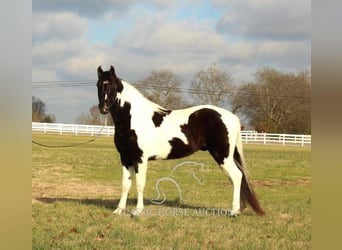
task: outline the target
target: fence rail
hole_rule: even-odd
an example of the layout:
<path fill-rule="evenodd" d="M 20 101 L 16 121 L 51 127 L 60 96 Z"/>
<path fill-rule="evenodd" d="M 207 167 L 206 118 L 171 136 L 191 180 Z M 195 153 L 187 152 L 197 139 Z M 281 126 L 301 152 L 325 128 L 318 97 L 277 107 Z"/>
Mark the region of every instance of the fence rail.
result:
<path fill-rule="evenodd" d="M 241 132 L 243 142 L 246 144 L 250 143 L 251 144 L 271 144 L 290 145 L 311 146 L 311 135 L 289 134 L 281 134 L 263 133 L 259 133 L 255 131 L 242 131 L 242 134 Z"/>
<path fill-rule="evenodd" d="M 50 134 L 64 134 L 85 135 L 89 135 L 93 136 L 95 135 L 110 136 L 114 135 L 114 126 L 88 125 L 73 124 L 53 123 L 44 123 L 32 122 L 32 132 Z M 290 145 L 311 146 L 311 135 L 287 134 L 281 134 L 259 133 L 255 131 L 241 131 L 242 139 L 245 144 L 271 144 L 286 145 Z"/>
<path fill-rule="evenodd" d="M 32 122 L 32 132 L 47 133 L 69 134 L 80 135 L 90 135 L 92 136 L 96 135 L 100 135 L 109 136 L 114 135 L 114 127 L 112 126 L 90 125 L 70 124 L 56 123 L 44 123 Z"/>

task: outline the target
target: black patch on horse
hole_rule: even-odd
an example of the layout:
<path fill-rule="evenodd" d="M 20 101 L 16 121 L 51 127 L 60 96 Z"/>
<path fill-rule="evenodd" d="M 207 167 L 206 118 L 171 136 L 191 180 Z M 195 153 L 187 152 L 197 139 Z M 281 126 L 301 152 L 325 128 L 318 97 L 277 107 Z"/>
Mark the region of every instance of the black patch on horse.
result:
<path fill-rule="evenodd" d="M 221 115 L 217 111 L 207 108 L 203 108 L 193 113 L 189 116 L 188 123 L 180 126 L 182 131 L 187 138 L 189 144 L 185 144 L 181 139 L 174 137 L 169 142 L 172 147 L 170 152 L 167 158 L 170 159 L 185 157 L 200 149 L 203 150 L 208 150 L 218 164 L 223 164 L 224 159 L 228 156 L 229 149 L 228 132 L 226 127 L 221 118 Z"/>
<path fill-rule="evenodd" d="M 156 111 L 153 113 L 152 120 L 155 126 L 155 127 L 159 127 L 163 121 L 163 120 L 165 116 L 170 114 L 171 112 L 171 110 L 160 109 L 160 111 Z"/>
<path fill-rule="evenodd" d="M 135 130 L 131 130 L 131 113 L 130 115 L 131 104 L 126 102 L 125 102 L 123 107 L 120 107 L 120 104 L 118 102 L 110 109 L 115 125 L 115 130 L 114 141 L 121 158 L 121 162 L 127 169 L 133 165 L 137 174 L 138 172 L 138 163 L 142 162 L 142 158 L 143 152 L 139 147 L 137 141 L 138 139 Z"/>

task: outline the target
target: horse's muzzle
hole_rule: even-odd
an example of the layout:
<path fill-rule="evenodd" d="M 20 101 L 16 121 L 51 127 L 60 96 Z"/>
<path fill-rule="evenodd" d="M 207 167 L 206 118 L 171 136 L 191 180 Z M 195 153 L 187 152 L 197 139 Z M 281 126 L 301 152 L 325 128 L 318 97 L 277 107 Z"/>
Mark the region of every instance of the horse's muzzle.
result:
<path fill-rule="evenodd" d="M 108 109 L 104 108 L 103 107 L 100 111 L 101 114 L 107 114 L 108 113 Z"/>
<path fill-rule="evenodd" d="M 99 110 L 101 114 L 107 114 L 109 109 L 108 110 L 108 106 L 106 104 L 102 107 L 101 108 L 99 104 Z"/>

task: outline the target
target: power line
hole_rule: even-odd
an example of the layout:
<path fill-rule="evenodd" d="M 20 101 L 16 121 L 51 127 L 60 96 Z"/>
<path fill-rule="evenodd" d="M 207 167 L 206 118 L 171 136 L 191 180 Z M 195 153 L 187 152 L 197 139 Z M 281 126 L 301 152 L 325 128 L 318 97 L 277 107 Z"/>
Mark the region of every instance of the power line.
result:
<path fill-rule="evenodd" d="M 52 88 L 71 87 L 75 87 L 90 86 L 94 86 L 96 82 L 97 81 L 91 80 L 81 80 L 77 81 L 38 81 L 32 82 L 32 88 Z"/>
<path fill-rule="evenodd" d="M 189 88 L 185 87 L 164 86 L 149 84 L 151 85 L 141 85 L 137 83 L 130 83 L 140 90 L 154 90 L 166 91 L 164 90 L 170 91 L 170 90 L 175 92 L 191 94 L 205 94 L 210 95 L 229 94 L 237 96 L 251 96 L 249 97 L 256 96 L 266 97 L 281 98 L 288 98 L 303 99 L 303 96 L 298 96 L 278 95 L 256 94 L 246 94 L 238 93 L 238 91 L 220 91 L 210 90 L 208 94 L 208 90 L 202 89 Z M 85 87 L 95 87 L 97 80 L 80 80 L 74 81 L 70 80 L 68 81 L 32 81 L 32 88 L 36 89 L 41 88 L 64 88 Z"/>

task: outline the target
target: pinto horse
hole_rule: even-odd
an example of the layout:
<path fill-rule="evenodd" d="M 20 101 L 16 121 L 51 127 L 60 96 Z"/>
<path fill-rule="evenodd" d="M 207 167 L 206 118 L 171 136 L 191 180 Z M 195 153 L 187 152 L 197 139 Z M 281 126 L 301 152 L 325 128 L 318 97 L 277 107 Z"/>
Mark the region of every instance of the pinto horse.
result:
<path fill-rule="evenodd" d="M 127 82 L 117 77 L 112 65 L 109 71 L 105 71 L 99 66 L 97 70 L 98 76 L 97 86 L 99 103 L 98 108 L 102 114 L 111 113 L 115 128 L 114 142 L 119 153 L 123 167 L 122 188 L 121 197 L 117 208 L 113 213 L 120 214 L 125 211 L 127 198 L 134 176 L 136 177 L 137 197 L 137 205 L 132 215 L 138 215 L 144 210 L 143 193 L 146 180 L 147 164 L 149 160 L 164 159 L 173 159 L 185 157 L 199 150 L 207 150 L 218 164 L 222 170 L 230 179 L 233 185 L 233 200 L 230 215 L 234 216 L 240 213 L 249 204 L 258 215 L 265 215 L 250 184 L 243 158 L 242 144 L 240 132 L 240 122 L 237 116 L 227 110 L 211 105 L 204 105 L 176 110 L 170 110 L 162 107 L 145 98 L 137 89 Z"/>

